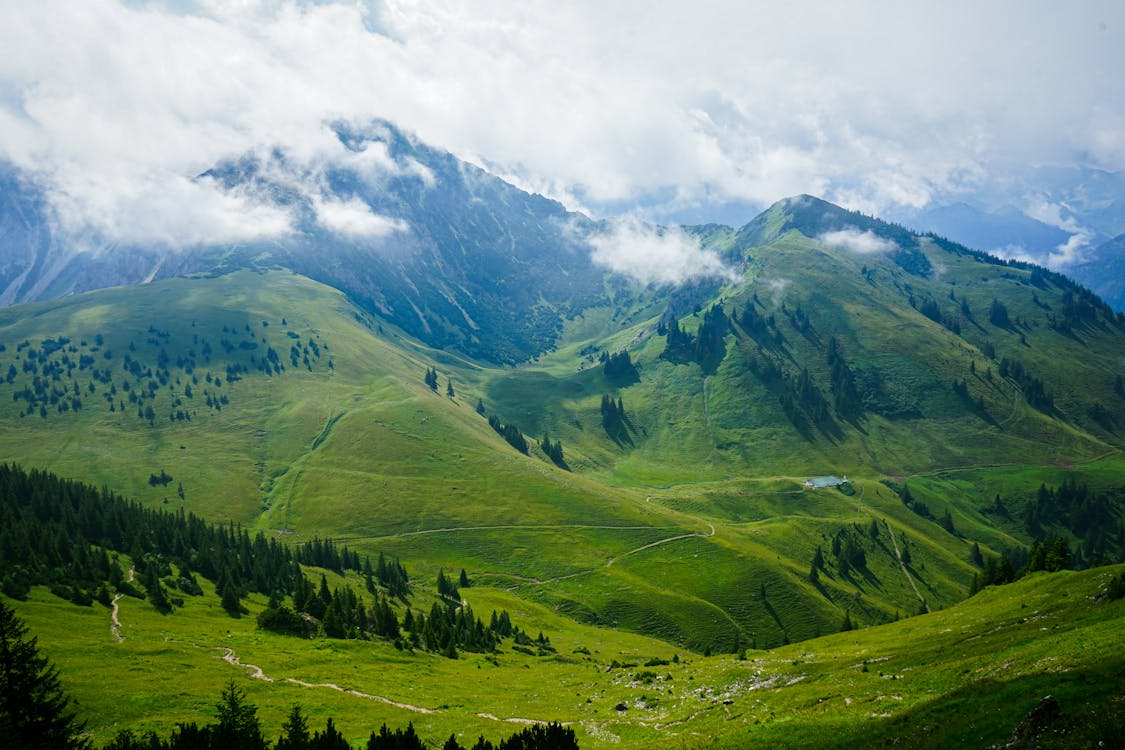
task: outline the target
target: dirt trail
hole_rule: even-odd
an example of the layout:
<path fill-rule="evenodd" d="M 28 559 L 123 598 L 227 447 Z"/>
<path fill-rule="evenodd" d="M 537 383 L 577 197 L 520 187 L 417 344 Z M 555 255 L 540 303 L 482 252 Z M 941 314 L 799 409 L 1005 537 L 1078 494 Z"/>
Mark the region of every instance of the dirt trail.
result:
<path fill-rule="evenodd" d="M 506 590 L 513 591 L 527 585 L 533 585 L 537 586 L 549 584 L 593 573 L 602 568 L 609 568 L 619 559 L 668 543 L 689 538 L 709 538 L 715 536 L 715 528 L 712 523 L 708 523 L 709 533 L 694 533 L 682 534 L 649 543 L 607 559 L 604 565 L 597 568 L 593 568 L 546 580 L 530 579 L 521 579 L 525 582 L 511 586 Z"/>
<path fill-rule="evenodd" d="M 510 718 L 501 718 L 489 713 L 481 712 L 476 714 L 477 717 L 493 721 L 528 725 L 545 724 L 546 722 L 538 720 L 514 717 Z M 571 722 L 559 722 L 561 725 L 566 726 Z"/>
<path fill-rule="evenodd" d="M 329 689 L 364 699 L 376 701 L 402 709 L 418 713 L 429 714 L 435 713 L 436 710 L 395 701 L 382 696 L 368 694 L 352 689 L 346 689 L 334 683 L 310 683 L 294 678 L 286 678 L 285 681 L 303 687 Z"/>
<path fill-rule="evenodd" d="M 361 692 L 357 690 L 344 688 L 334 683 L 312 683 L 289 677 L 283 681 L 303 687 L 327 689 L 361 698 L 381 702 L 402 709 L 419 713 L 428 714 L 435 713 L 435 710 L 391 700 L 385 697 Z M 242 662 L 233 649 L 226 647 L 217 647 L 224 652 L 222 660 L 234 666 L 249 670 L 249 677 L 269 682 L 276 682 L 275 678 L 266 675 L 261 667 L 256 665 Z"/>
<path fill-rule="evenodd" d="M 224 647 L 225 654 L 222 656 L 222 660 L 234 666 L 245 668 L 249 670 L 249 676 L 254 679 L 258 679 L 268 682 L 274 682 L 274 679 L 266 675 L 260 666 L 241 662 L 239 658 L 232 649 L 228 647 Z"/>
<path fill-rule="evenodd" d="M 708 523 L 709 531 L 707 534 L 695 533 L 690 533 L 671 537 L 653 542 L 623 553 L 617 557 L 611 558 L 606 562 L 605 567 L 609 567 L 618 559 L 635 554 L 648 549 L 674 541 L 690 538 L 709 538 L 715 536 L 715 528 L 712 523 Z"/>
<path fill-rule="evenodd" d="M 117 643 L 122 643 L 125 639 L 121 632 L 121 623 L 119 619 L 119 601 L 124 594 L 118 593 L 113 598 L 112 603 L 110 631 Z M 135 568 L 131 567 L 128 572 L 126 582 L 133 582 L 135 575 Z"/>
<path fill-rule="evenodd" d="M 575 529 L 610 530 L 643 530 L 675 527 L 659 527 L 648 525 L 622 526 L 606 525 L 574 524 L 542 524 L 538 525 L 516 524 L 492 525 L 451 527 L 427 529 L 374 536 L 348 536 L 332 537 L 337 542 L 370 541 L 436 534 L 496 530 L 552 530 Z"/>
<path fill-rule="evenodd" d="M 884 520 L 891 538 L 896 557 L 903 572 L 909 584 L 913 590 L 916 596 L 922 604 L 927 613 L 931 612 L 925 599 L 920 593 L 902 558 L 900 550 L 898 546 L 896 536 L 888 521 Z"/>

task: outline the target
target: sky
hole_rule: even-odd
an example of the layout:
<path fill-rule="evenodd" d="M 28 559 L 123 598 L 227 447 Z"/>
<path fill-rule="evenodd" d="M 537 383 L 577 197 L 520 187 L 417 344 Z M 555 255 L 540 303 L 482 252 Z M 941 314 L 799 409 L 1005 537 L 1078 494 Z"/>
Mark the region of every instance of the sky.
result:
<path fill-rule="evenodd" d="M 1035 181 L 1044 168 L 1125 172 L 1125 2 L 981 2 L 644 2 L 488 0 L 453 2 L 242 0 L 0 0 L 0 157 L 13 163 L 43 189 L 59 229 L 115 240 L 180 246 L 278 236 L 292 229 L 287 216 L 269 202 L 197 177 L 221 160 L 279 146 L 304 164 L 329 163 L 343 157 L 328 123 L 383 118 L 514 183 L 597 217 L 665 222 L 718 220 L 740 225 L 777 199 L 806 192 L 875 215 L 898 216 L 961 200 L 1010 205 L 1076 235 L 1086 231 L 1056 191 Z M 325 224 L 383 234 L 397 230 L 392 221 L 323 196 Z"/>

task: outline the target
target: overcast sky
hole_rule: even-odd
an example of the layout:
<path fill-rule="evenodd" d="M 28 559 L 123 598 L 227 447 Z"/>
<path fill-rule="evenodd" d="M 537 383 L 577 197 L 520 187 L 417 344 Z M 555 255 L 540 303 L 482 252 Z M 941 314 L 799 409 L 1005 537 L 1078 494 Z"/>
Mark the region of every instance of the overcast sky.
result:
<path fill-rule="evenodd" d="M 989 193 L 1014 197 L 1030 206 L 1041 199 L 1025 181 L 1029 166 L 1048 165 L 1125 170 L 1125 3 L 1119 2 L 726 2 L 529 2 L 525 1 L 391 2 L 0 0 L 0 155 L 37 176 L 65 229 L 93 229 L 110 238 L 176 244 L 268 236 L 286 231 L 285 217 L 253 199 L 192 178 L 221 159 L 277 144 L 306 160 L 332 159 L 338 149 L 324 123 L 383 117 L 522 186 L 599 216 L 619 212 L 663 221 L 683 216 L 732 220 L 730 207 L 746 212 L 803 191 L 881 215 Z"/>

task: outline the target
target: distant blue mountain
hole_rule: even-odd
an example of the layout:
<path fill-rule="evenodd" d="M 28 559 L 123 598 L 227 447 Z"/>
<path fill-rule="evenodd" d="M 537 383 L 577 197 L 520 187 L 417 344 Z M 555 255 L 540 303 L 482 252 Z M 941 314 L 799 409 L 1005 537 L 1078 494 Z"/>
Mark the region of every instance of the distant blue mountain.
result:
<path fill-rule="evenodd" d="M 1063 230 L 1032 218 L 1012 207 L 993 213 L 963 202 L 950 205 L 936 207 L 919 212 L 910 222 L 915 229 L 938 234 L 970 247 L 993 253 L 1010 254 L 1011 249 L 1018 248 L 1034 258 L 1045 258 L 1061 244 L 1065 243 L 1070 235 Z"/>

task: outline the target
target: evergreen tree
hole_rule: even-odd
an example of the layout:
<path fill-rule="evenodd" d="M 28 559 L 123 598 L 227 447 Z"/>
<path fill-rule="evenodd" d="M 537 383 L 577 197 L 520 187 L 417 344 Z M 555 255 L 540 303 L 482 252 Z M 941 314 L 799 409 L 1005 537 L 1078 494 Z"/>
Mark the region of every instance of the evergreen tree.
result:
<path fill-rule="evenodd" d="M 232 678 L 221 693 L 220 700 L 215 706 L 218 723 L 213 729 L 212 747 L 222 747 L 231 750 L 264 750 L 267 746 L 257 718 L 257 707 L 247 701 L 245 691 L 237 687 Z"/>
<path fill-rule="evenodd" d="M 455 397 L 455 393 L 451 377 L 447 381 L 446 395 L 451 399 Z"/>
<path fill-rule="evenodd" d="M 81 736 L 86 724 L 77 721 L 73 713 L 67 711 L 70 701 L 61 688 L 57 670 L 46 657 L 39 655 L 36 636 L 25 640 L 28 629 L 10 608 L 0 599 L 0 748 L 90 748 L 90 742 Z"/>
<path fill-rule="evenodd" d="M 316 750 L 350 750 L 351 746 L 335 726 L 332 718 L 327 718 L 326 727 L 323 732 L 317 731 L 312 740 L 310 747 Z"/>
<path fill-rule="evenodd" d="M 979 543 L 974 543 L 973 547 L 970 553 L 970 560 L 976 567 L 983 567 L 984 563 L 983 556 L 980 548 Z"/>
<path fill-rule="evenodd" d="M 956 534 L 951 513 L 947 507 L 947 509 L 941 521 L 941 526 L 951 534 Z"/>
<path fill-rule="evenodd" d="M 222 585 L 221 600 L 221 607 L 232 616 L 238 616 L 242 610 L 238 589 L 233 580 L 228 569 Z"/>
<path fill-rule="evenodd" d="M 276 750 L 309 750 L 311 746 L 311 739 L 306 718 L 303 714 L 300 705 L 296 704 L 292 708 L 286 721 L 281 728 L 283 732 L 276 745 Z"/>

